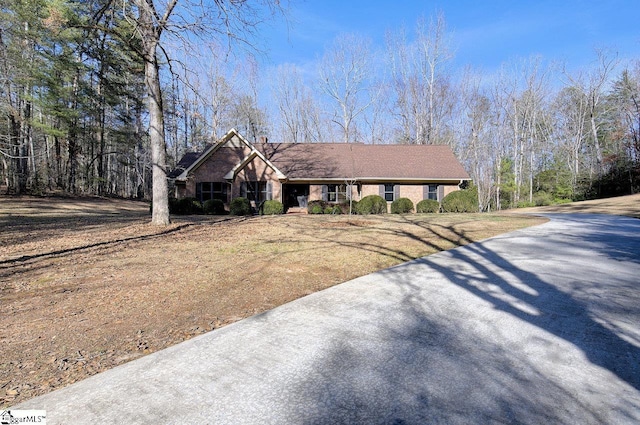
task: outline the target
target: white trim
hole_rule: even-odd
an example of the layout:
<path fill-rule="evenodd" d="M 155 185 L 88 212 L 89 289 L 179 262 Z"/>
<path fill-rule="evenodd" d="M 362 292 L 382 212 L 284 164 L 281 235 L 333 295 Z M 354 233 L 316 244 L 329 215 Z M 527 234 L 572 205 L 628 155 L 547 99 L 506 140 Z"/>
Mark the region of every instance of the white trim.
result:
<path fill-rule="evenodd" d="M 231 140 L 232 140 L 235 135 L 239 140 L 242 143 L 252 150 L 256 149 L 234 129 L 236 128 L 233 128 L 227 132 L 219 141 L 204 152 L 188 167 L 178 176 L 174 180 L 186 181 L 189 173 L 193 170 L 197 168 L 217 150 Z"/>
<path fill-rule="evenodd" d="M 276 174 L 276 177 L 281 180 L 286 179 L 286 176 L 276 167 L 259 151 L 252 146 L 252 150 L 246 157 L 223 177 L 227 180 L 235 180 L 236 176 L 246 165 L 256 157 L 260 158 L 267 166 L 273 169 Z"/>
<path fill-rule="evenodd" d="M 439 182 L 453 183 L 460 184 L 464 181 L 472 179 L 448 178 L 404 178 L 382 177 L 371 178 L 371 177 L 345 177 L 341 178 L 290 178 L 284 183 L 299 183 L 322 184 L 326 182 L 336 182 L 355 181 L 361 183 L 365 183 L 376 184 L 384 182 L 391 183 L 397 183 L 402 182 L 406 183 L 427 184 L 435 184 Z"/>

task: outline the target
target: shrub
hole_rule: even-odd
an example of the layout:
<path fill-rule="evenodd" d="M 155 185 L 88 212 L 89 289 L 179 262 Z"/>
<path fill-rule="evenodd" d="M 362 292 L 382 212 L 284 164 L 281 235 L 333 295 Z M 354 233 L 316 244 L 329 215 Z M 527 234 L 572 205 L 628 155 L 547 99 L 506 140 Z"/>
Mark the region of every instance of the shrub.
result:
<path fill-rule="evenodd" d="M 308 203 L 307 210 L 309 214 L 323 214 L 324 212 L 325 207 L 326 203 L 320 200 L 313 200 Z"/>
<path fill-rule="evenodd" d="M 442 212 L 450 212 L 467 213 L 478 212 L 478 205 L 477 188 L 471 187 L 472 188 L 455 191 L 447 195 L 442 201 Z"/>
<path fill-rule="evenodd" d="M 195 198 L 188 197 L 179 199 L 173 198 L 169 198 L 169 210 L 170 214 L 180 215 L 201 214 L 202 212 L 202 204 Z"/>
<path fill-rule="evenodd" d="M 391 213 L 396 214 L 404 214 L 411 213 L 414 208 L 413 202 L 408 198 L 399 198 L 395 200 L 391 203 Z"/>
<path fill-rule="evenodd" d="M 237 197 L 232 200 L 230 204 L 230 215 L 240 216 L 251 215 L 251 206 L 249 200 L 246 198 L 241 197 Z"/>
<path fill-rule="evenodd" d="M 381 196 L 377 195 L 368 195 L 363 198 L 358 202 L 356 210 L 358 214 L 364 215 L 373 214 L 382 214 L 387 213 L 387 203 Z"/>
<path fill-rule="evenodd" d="M 342 209 L 343 214 L 349 214 L 350 212 L 350 201 L 346 201 L 345 203 L 341 203 L 340 206 Z M 357 211 L 357 207 L 358 201 L 354 200 L 351 200 L 351 213 L 356 215 Z"/>
<path fill-rule="evenodd" d="M 518 208 L 522 208 L 535 207 L 536 205 L 536 203 L 535 202 L 523 201 L 519 201 L 516 206 Z"/>
<path fill-rule="evenodd" d="M 204 214 L 221 215 L 226 213 L 223 201 L 218 199 L 211 199 L 203 202 L 203 210 Z"/>
<path fill-rule="evenodd" d="M 343 213 L 342 209 L 340 205 L 327 205 L 324 210 L 324 214 L 341 214 Z"/>
<path fill-rule="evenodd" d="M 284 213 L 284 206 L 280 201 L 276 200 L 268 200 L 264 202 L 261 211 L 261 215 L 276 215 Z"/>
<path fill-rule="evenodd" d="M 440 204 L 437 200 L 429 199 L 425 199 L 421 201 L 416 205 L 416 213 L 438 213 L 440 209 Z"/>
<path fill-rule="evenodd" d="M 556 204 L 564 204 L 573 202 L 573 200 L 572 199 L 560 198 L 556 198 L 553 203 Z"/>
<path fill-rule="evenodd" d="M 553 199 L 553 195 L 544 191 L 537 191 L 533 196 L 533 201 L 536 207 L 537 206 L 545 206 L 552 205 L 554 200 Z"/>

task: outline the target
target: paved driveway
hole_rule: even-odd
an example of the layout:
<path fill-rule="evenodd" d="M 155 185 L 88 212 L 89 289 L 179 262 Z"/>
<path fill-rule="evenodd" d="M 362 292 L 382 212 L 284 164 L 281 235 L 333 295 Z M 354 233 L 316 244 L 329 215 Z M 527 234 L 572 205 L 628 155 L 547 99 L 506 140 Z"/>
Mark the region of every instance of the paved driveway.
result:
<path fill-rule="evenodd" d="M 29 401 L 16 408 L 47 409 L 48 424 L 101 423 L 144 424 L 377 424 L 441 423 L 446 424 L 494 423 L 553 424 L 640 424 L 640 220 L 602 215 L 552 215 L 549 223 L 438 254 L 359 278 L 132 362 L 69 387 Z"/>

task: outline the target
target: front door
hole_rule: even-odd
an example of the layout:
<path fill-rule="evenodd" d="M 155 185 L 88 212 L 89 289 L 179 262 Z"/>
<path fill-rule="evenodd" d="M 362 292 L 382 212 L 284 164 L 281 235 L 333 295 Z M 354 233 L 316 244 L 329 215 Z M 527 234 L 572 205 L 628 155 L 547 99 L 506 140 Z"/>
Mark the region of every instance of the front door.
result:
<path fill-rule="evenodd" d="M 308 203 L 309 191 L 310 188 L 308 184 L 283 184 L 284 200 L 285 208 L 298 207 L 302 208 L 306 208 Z"/>

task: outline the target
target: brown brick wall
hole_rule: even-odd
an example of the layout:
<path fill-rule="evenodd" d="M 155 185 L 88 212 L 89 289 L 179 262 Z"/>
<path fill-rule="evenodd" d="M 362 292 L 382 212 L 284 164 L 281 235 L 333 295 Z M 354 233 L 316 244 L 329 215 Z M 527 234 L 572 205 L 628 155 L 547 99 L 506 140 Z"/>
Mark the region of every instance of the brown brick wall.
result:
<path fill-rule="evenodd" d="M 424 199 L 424 185 L 419 184 L 415 185 L 406 184 L 404 185 L 400 185 L 400 197 L 405 197 L 410 199 L 415 205 L 419 202 Z M 363 185 L 361 196 L 375 195 L 379 195 L 379 184 L 372 184 L 368 185 Z M 443 197 L 450 193 L 459 189 L 458 185 L 440 185 L 442 188 Z M 442 199 L 438 200 L 442 202 Z"/>
<path fill-rule="evenodd" d="M 272 199 L 282 201 L 282 186 L 274 170 L 261 160 L 260 158 L 256 157 L 241 170 L 237 175 L 232 187 L 232 199 L 240 195 L 241 182 L 246 181 L 272 181 Z"/>

